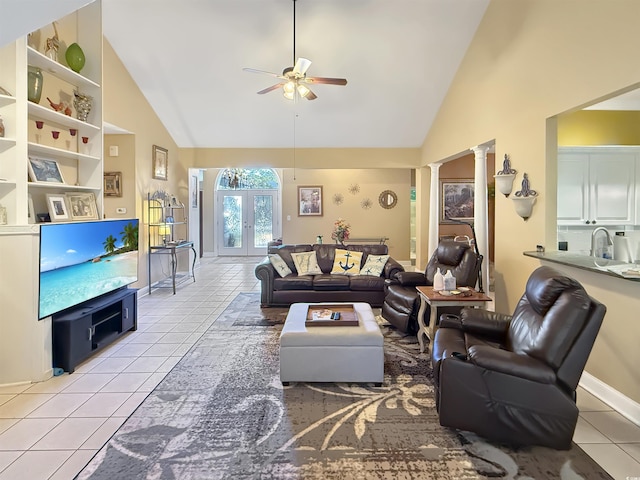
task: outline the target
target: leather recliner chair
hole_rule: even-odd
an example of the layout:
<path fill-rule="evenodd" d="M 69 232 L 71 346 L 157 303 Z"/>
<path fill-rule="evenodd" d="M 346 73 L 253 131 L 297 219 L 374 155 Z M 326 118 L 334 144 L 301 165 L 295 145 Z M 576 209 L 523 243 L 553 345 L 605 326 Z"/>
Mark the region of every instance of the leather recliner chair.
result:
<path fill-rule="evenodd" d="M 449 269 L 456 278 L 456 285 L 474 287 L 476 284 L 481 263 L 481 258 L 471 249 L 469 244 L 448 240 L 440 243 L 428 263 L 424 274 L 419 272 L 398 272 L 392 279 L 388 279 L 385 284 L 385 297 L 381 312 L 382 317 L 402 332 L 412 334 L 418 331 L 417 318 L 420 302 L 416 286 L 432 286 L 438 267 L 443 275 Z M 429 323 L 430 309 L 427 305 L 424 316 L 425 325 Z"/>
<path fill-rule="evenodd" d="M 589 296 L 578 282 L 544 265 L 535 270 L 528 280 L 525 291 L 511 316 L 479 309 L 464 308 L 459 316 L 443 315 L 434 338 L 432 357 L 436 402 L 441 425 L 474 432 L 488 439 L 518 445 L 540 445 L 558 449 L 570 448 L 579 413 L 575 402 L 577 386 L 606 312 L 605 306 Z"/>

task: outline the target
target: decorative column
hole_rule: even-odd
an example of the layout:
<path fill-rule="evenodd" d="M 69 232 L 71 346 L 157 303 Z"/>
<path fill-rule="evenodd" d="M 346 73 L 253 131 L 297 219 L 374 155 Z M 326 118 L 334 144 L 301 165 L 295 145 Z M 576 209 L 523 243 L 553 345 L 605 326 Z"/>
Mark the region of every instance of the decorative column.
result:
<path fill-rule="evenodd" d="M 437 248 L 439 241 L 439 207 L 440 203 L 439 174 L 439 169 L 442 164 L 438 163 L 432 163 L 429 165 L 431 170 L 430 189 L 430 203 L 429 226 L 429 258 Z"/>
<path fill-rule="evenodd" d="M 484 146 L 476 146 L 471 148 L 475 155 L 474 208 L 474 226 L 476 238 L 476 242 L 479 252 L 483 256 L 482 269 L 482 281 L 485 292 L 489 292 L 489 260 L 488 255 L 489 251 L 488 224 L 488 198 L 487 179 L 486 162 L 488 147 Z"/>

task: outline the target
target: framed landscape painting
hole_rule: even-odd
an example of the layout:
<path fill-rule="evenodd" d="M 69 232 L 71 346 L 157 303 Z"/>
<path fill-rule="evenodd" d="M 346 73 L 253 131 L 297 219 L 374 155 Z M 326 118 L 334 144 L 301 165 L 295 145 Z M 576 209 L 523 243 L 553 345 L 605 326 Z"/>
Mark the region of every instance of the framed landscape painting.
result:
<path fill-rule="evenodd" d="M 441 194 L 440 223 L 454 223 L 450 220 L 474 221 L 474 179 L 441 179 Z"/>

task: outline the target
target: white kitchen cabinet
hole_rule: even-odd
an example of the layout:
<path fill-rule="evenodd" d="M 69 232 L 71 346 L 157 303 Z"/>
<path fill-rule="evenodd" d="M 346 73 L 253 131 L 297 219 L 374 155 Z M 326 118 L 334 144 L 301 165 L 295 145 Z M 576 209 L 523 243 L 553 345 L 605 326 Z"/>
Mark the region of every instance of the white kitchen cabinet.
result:
<path fill-rule="evenodd" d="M 636 220 L 636 168 L 637 160 L 640 156 L 640 147 L 564 147 L 559 149 L 558 160 L 558 196 L 557 219 L 559 225 L 633 225 Z"/>

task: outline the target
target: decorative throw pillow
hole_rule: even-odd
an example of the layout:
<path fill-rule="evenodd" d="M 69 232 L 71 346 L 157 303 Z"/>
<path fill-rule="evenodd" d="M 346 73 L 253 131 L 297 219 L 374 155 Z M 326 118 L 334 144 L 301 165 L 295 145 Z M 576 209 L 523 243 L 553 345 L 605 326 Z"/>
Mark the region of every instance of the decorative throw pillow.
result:
<path fill-rule="evenodd" d="M 358 275 L 360 271 L 360 267 L 363 253 L 361 252 L 340 249 L 336 249 L 333 267 L 331 272 L 332 274 L 351 275 Z"/>
<path fill-rule="evenodd" d="M 292 258 L 294 262 L 298 275 L 314 275 L 323 273 L 319 266 L 317 262 L 316 251 L 310 251 L 312 252 L 291 253 Z"/>
<path fill-rule="evenodd" d="M 360 272 L 360 275 L 365 275 L 380 276 L 382 273 L 385 265 L 390 256 L 388 255 L 369 255 L 365 263 Z"/>
<path fill-rule="evenodd" d="M 292 274 L 292 272 L 280 255 L 276 254 L 269 254 L 269 258 L 270 262 L 281 277 L 285 277 Z"/>

